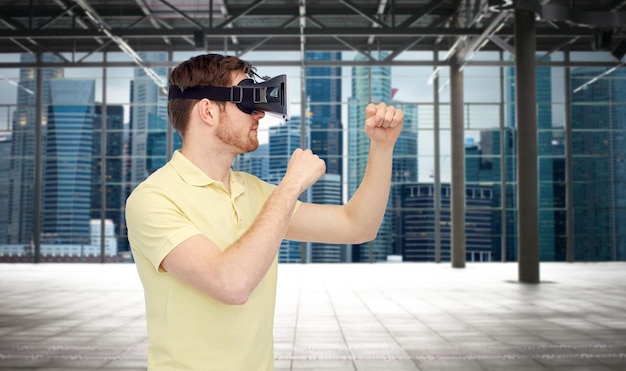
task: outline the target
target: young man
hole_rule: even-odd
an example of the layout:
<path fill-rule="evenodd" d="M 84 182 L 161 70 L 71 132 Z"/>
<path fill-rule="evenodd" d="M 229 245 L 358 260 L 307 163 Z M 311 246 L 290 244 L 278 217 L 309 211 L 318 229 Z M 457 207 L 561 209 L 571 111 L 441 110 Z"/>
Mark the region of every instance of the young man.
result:
<path fill-rule="evenodd" d="M 156 370 L 273 370 L 273 331 L 278 249 L 283 239 L 344 244 L 361 243 L 375 238 L 387 205 L 390 185 L 393 148 L 402 128 L 403 112 L 383 103 L 367 105 L 365 130 L 371 142 L 367 168 L 361 185 L 346 205 L 320 205 L 298 201 L 298 196 L 325 174 L 325 162 L 309 150 L 298 149 L 293 152 L 283 179 L 278 185 L 268 184 L 249 174 L 231 171 L 231 164 L 237 155 L 255 150 L 258 146 L 257 131 L 265 112 L 253 103 L 265 100 L 256 96 L 272 89 L 254 89 L 260 86 L 249 79 L 254 73 L 250 64 L 235 57 L 210 54 L 194 57 L 178 65 L 170 74 L 169 119 L 182 138 L 182 148 L 174 153 L 171 161 L 150 176 L 136 188 L 127 200 L 126 213 L 129 239 L 138 272 L 144 287 L 149 340 L 148 369 Z M 228 94 L 212 94 L 225 88 Z"/>

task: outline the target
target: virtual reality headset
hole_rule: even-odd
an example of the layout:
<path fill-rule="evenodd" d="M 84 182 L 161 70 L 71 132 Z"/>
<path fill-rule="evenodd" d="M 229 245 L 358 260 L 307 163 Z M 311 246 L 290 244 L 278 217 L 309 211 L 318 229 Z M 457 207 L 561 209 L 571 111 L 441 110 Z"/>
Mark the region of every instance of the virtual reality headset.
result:
<path fill-rule="evenodd" d="M 288 108 L 287 98 L 286 75 L 280 75 L 273 78 L 267 78 L 263 81 L 258 83 L 251 78 L 242 80 L 238 85 L 230 87 L 200 86 L 195 86 L 187 88 L 181 91 L 179 87 L 175 85 L 170 85 L 169 88 L 168 100 L 177 99 L 208 99 L 218 101 L 232 102 L 236 104 L 239 109 L 245 113 L 252 114 L 261 111 L 278 116 L 283 119 L 288 119 L 287 106 Z"/>

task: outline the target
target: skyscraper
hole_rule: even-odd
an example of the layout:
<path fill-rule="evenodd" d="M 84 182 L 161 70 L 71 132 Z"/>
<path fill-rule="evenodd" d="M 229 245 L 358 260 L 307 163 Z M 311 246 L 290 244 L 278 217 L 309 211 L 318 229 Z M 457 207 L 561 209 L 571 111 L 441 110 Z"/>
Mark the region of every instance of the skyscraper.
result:
<path fill-rule="evenodd" d="M 401 212 L 399 206 L 403 203 L 402 185 L 410 183 L 413 184 L 417 182 L 419 178 L 418 159 L 418 105 L 403 104 L 397 101 L 392 101 L 391 104 L 404 111 L 404 119 L 402 131 L 396 142 L 393 152 L 392 167 L 391 185 L 389 202 L 383 223 L 379 231 L 379 235 L 384 237 L 385 233 L 389 233 L 392 246 L 391 253 L 395 255 L 401 255 L 403 249 L 401 232 L 400 228 L 401 218 Z"/>
<path fill-rule="evenodd" d="M 311 150 L 326 162 L 327 174 L 342 174 L 342 139 L 341 104 L 341 67 L 335 66 L 327 66 L 323 67 L 306 67 L 306 90 L 308 101 L 308 111 L 311 129 Z M 318 61 L 341 61 L 341 52 L 306 52 L 306 59 Z"/>
<path fill-rule="evenodd" d="M 46 148 L 44 162 L 42 204 L 42 242 L 57 244 L 90 244 L 90 209 L 91 195 L 94 99 L 95 81 L 85 80 L 56 79 L 50 81 L 47 126 Z"/>
<path fill-rule="evenodd" d="M 9 208 L 10 170 L 11 160 L 10 154 L 11 154 L 11 133 L 0 133 L 0 244 L 8 244 L 8 232 L 9 216 L 8 212 Z"/>
<path fill-rule="evenodd" d="M 167 131 L 167 97 L 159 93 L 159 87 L 145 72 L 142 68 L 134 68 L 134 78 L 131 85 L 131 111 L 130 115 L 131 123 L 131 182 L 132 188 L 143 180 L 151 172 L 147 167 L 150 161 L 154 159 L 156 163 L 160 163 L 159 159 L 167 156 L 167 147 L 153 147 L 149 142 L 149 134 L 158 135 Z M 153 62 L 167 61 L 167 52 L 150 52 L 139 54 L 142 59 Z M 167 69 L 163 67 L 153 69 L 158 76 L 167 82 Z"/>
<path fill-rule="evenodd" d="M 301 121 L 299 116 L 294 116 L 283 124 L 269 127 L 269 175 L 267 181 L 274 184 L 278 184 L 282 179 L 286 171 L 289 160 L 291 155 L 295 149 L 303 147 L 301 141 L 302 136 L 301 125 Z M 279 252 L 279 262 L 288 263 L 300 263 L 304 253 L 308 254 L 308 248 L 304 251 L 302 251 L 300 242 L 288 240 L 283 240 Z M 305 147 L 309 147 L 309 124 L 305 121 Z M 302 194 L 301 199 L 305 201 L 310 201 L 310 190 Z M 307 255 L 303 256 L 308 261 Z"/>
<path fill-rule="evenodd" d="M 434 183 L 406 183 L 398 187 L 402 202 L 400 226 L 403 248 L 401 252 L 404 261 L 435 261 L 434 204 Z M 489 261 L 494 260 L 492 246 L 490 238 L 493 226 L 490 211 L 493 195 L 492 188 L 488 186 L 472 185 L 466 185 L 466 199 L 468 210 L 466 217 L 466 254 L 469 261 Z M 441 184 L 441 213 L 440 217 L 441 229 L 441 260 L 450 262 L 450 237 L 451 233 L 450 224 L 451 219 L 450 210 L 450 184 Z"/>
<path fill-rule="evenodd" d="M 101 220 L 101 208 L 105 208 L 104 220 L 111 220 L 117 240 L 116 245 L 126 250 L 128 247 L 122 230 L 123 220 L 123 207 L 126 197 L 123 187 L 124 155 L 124 129 L 123 125 L 124 115 L 124 107 L 120 105 L 106 105 L 106 150 L 104 154 L 106 161 L 106 186 L 104 199 L 106 206 L 102 204 L 102 132 L 102 124 L 103 108 L 102 104 L 96 104 L 93 127 L 92 179 L 91 202 L 91 211 L 90 216 L 92 220 Z"/>
<path fill-rule="evenodd" d="M 306 67 L 306 88 L 309 120 L 311 133 L 310 146 L 311 150 L 326 162 L 326 175 L 319 180 L 311 188 L 311 202 L 318 203 L 340 205 L 343 201 L 342 187 L 343 152 L 343 138 L 341 116 L 341 67 L 335 66 L 326 66 L 322 67 Z M 346 261 L 348 257 L 346 245 L 311 243 L 311 261 L 328 263 Z M 320 61 L 341 61 L 341 52 L 306 52 L 306 59 Z"/>
<path fill-rule="evenodd" d="M 615 71 L 610 75 L 596 81 L 585 89 L 572 94 L 572 104 L 571 119 L 572 129 L 573 183 L 574 239 L 575 259 L 584 261 L 625 260 L 626 255 L 626 72 L 623 68 Z M 572 71 L 571 78 L 572 86 L 578 86 L 606 71 L 600 68 L 580 68 Z"/>
<path fill-rule="evenodd" d="M 41 142 L 38 144 L 36 140 L 36 97 L 37 85 L 35 68 L 21 68 L 19 83 L 21 88 L 17 90 L 17 109 L 13 118 L 11 160 L 11 183 L 9 193 L 8 220 L 8 235 L 10 244 L 30 244 L 33 238 L 34 223 L 35 147 L 41 144 L 41 153 L 46 154 L 47 118 L 47 111 L 42 108 Z M 42 68 L 41 72 L 42 80 L 42 106 L 47 107 L 50 98 L 49 89 L 51 79 L 63 78 L 63 71 L 59 68 Z M 34 55 L 24 53 L 20 55 L 20 61 L 24 63 L 32 63 L 37 61 Z M 57 56 L 47 53 L 42 56 L 43 62 L 59 62 L 60 60 Z"/>
<path fill-rule="evenodd" d="M 500 142 L 501 134 L 499 129 L 492 130 L 481 130 L 480 135 L 480 141 L 476 141 L 472 138 L 467 138 L 465 146 L 465 160 L 467 197 L 466 214 L 466 239 L 468 255 L 470 248 L 476 250 L 471 241 L 477 237 L 470 237 L 473 226 L 485 223 L 489 223 L 489 232 L 480 237 L 489 240 L 490 249 L 489 254 L 491 260 L 502 261 L 502 235 L 503 231 L 502 220 L 502 201 Z M 489 190 L 489 203 L 482 203 L 471 199 L 472 195 L 477 195 L 476 190 L 478 186 L 482 187 L 479 196 L 487 195 L 486 191 Z M 504 149 L 506 154 L 511 152 L 512 144 L 510 138 L 505 144 Z M 485 220 L 480 221 L 473 215 L 478 215 Z M 509 179 L 511 171 L 507 170 Z M 504 131 L 506 136 L 511 132 Z M 508 204 L 506 209 L 511 208 Z M 484 252 L 484 248 L 479 249 Z"/>
<path fill-rule="evenodd" d="M 147 117 L 148 121 L 148 133 L 146 136 L 146 148 L 145 169 L 149 175 L 167 163 L 168 159 L 167 139 L 168 123 L 167 119 L 152 113 L 149 113 Z M 174 150 L 182 147 L 182 139 L 178 133 L 174 131 L 172 133 L 172 149 Z"/>
<path fill-rule="evenodd" d="M 310 190 L 311 202 L 323 204 L 338 205 L 342 205 L 342 190 L 341 175 L 337 174 L 331 174 L 327 173 L 320 178 Z M 328 263 L 351 262 L 351 256 L 347 245 L 319 243 L 311 243 L 311 263 Z"/>

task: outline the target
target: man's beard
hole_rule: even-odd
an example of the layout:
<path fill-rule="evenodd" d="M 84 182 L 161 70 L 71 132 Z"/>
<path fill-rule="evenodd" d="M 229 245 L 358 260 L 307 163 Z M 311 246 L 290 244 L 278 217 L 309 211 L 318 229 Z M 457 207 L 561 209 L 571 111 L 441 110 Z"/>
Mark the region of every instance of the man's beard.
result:
<path fill-rule="evenodd" d="M 216 137 L 220 140 L 225 144 L 232 146 L 238 149 L 243 153 L 248 153 L 253 151 L 257 149 L 259 144 L 257 136 L 252 136 L 251 131 L 248 131 L 248 135 L 244 138 L 236 134 L 238 134 L 233 128 L 236 126 L 227 118 L 222 122 L 221 122 L 216 131 Z"/>

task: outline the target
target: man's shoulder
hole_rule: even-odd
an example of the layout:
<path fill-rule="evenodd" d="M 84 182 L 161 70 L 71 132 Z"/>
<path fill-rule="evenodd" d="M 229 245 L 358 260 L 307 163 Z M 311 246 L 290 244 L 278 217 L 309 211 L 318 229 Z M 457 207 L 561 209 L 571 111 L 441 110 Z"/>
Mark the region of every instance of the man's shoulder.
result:
<path fill-rule="evenodd" d="M 166 165 L 158 169 L 143 180 L 131 191 L 129 198 L 142 193 L 158 191 L 166 191 L 167 189 L 171 189 L 176 186 L 177 179 L 179 178 L 174 170 L 167 163 Z"/>

